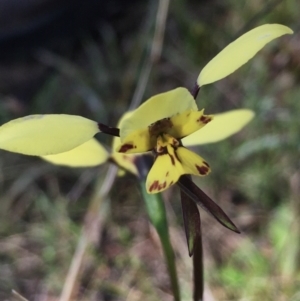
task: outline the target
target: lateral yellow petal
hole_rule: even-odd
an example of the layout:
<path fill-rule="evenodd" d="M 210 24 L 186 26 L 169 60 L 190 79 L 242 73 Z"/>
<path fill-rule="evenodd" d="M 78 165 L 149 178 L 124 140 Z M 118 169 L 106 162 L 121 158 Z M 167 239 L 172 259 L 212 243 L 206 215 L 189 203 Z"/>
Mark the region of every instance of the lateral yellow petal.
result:
<path fill-rule="evenodd" d="M 291 34 L 294 32 L 289 28 L 279 24 L 266 24 L 253 29 L 246 33 L 230 44 L 225 48 L 204 67 L 197 80 L 198 85 L 201 86 L 217 81 L 227 76 L 232 73 L 247 62 L 261 49 L 268 43 L 274 39 L 286 34 Z"/>
<path fill-rule="evenodd" d="M 42 156 L 41 158 L 51 163 L 56 165 L 60 165 L 72 167 L 89 167 L 96 166 L 102 164 L 106 162 L 109 156 L 109 155 L 105 148 L 94 138 L 90 140 L 71 150 L 66 152 L 54 155 Z"/>
<path fill-rule="evenodd" d="M 147 192 L 151 194 L 160 192 L 168 188 L 172 185 L 176 183 L 181 175 L 185 173 L 182 167 L 181 163 L 178 159 L 175 153 L 175 149 L 169 144 L 166 147 L 167 151 L 158 155 L 147 177 L 146 182 L 146 186 Z"/>
<path fill-rule="evenodd" d="M 167 133 L 171 135 L 171 136 L 175 138 L 180 139 L 189 135 L 197 131 L 203 127 L 207 124 L 213 119 L 213 115 L 204 115 L 204 110 L 198 111 L 193 111 L 189 110 L 191 111 L 186 111 L 180 114 L 175 115 L 170 118 L 171 124 L 172 122 L 172 126 L 170 129 Z"/>
<path fill-rule="evenodd" d="M 120 153 L 114 152 L 111 156 L 111 158 L 118 166 L 135 175 L 138 175 L 138 171 L 136 166 L 134 162 L 134 157 L 135 159 L 136 155 L 128 155 Z M 121 174 L 122 176 L 122 173 Z"/>
<path fill-rule="evenodd" d="M 61 153 L 72 149 L 91 139 L 99 130 L 96 122 L 80 116 L 70 115 L 32 115 L 10 121 L 0 127 L 0 148 L 9 151 L 29 155 L 41 156 Z"/>
<path fill-rule="evenodd" d="M 184 147 L 179 147 L 176 151 L 178 158 L 180 161 L 182 165 L 183 171 L 184 169 L 184 174 L 190 174 L 200 176 L 204 176 L 210 173 L 210 168 L 208 163 L 200 156 Z"/>
<path fill-rule="evenodd" d="M 246 125 L 252 120 L 255 114 L 253 111 L 246 109 L 239 109 L 235 110 L 224 112 L 226 113 L 215 114 L 213 120 L 203 128 L 200 130 L 195 132 L 187 137 L 183 138 L 182 142 L 184 146 L 198 145 L 212 143 L 220 141 L 238 132 Z"/>
<path fill-rule="evenodd" d="M 122 123 L 120 127 L 120 136 L 122 143 L 128 135 L 137 130 L 142 129 L 148 128 L 151 124 L 159 120 L 170 117 L 177 114 L 188 110 L 192 110 L 196 111 L 198 109 L 195 101 L 189 91 L 185 88 L 180 87 L 176 89 L 163 93 L 153 96 L 145 102 L 139 107 L 133 111 L 132 115 L 125 119 Z"/>
<path fill-rule="evenodd" d="M 125 138 L 122 142 L 120 146 L 119 144 L 115 150 L 116 152 L 132 154 L 133 153 L 140 153 L 145 152 L 150 150 L 154 147 L 156 143 L 155 139 L 150 139 L 149 131 L 147 127 L 146 129 L 141 129 L 131 133 L 127 136 Z"/>

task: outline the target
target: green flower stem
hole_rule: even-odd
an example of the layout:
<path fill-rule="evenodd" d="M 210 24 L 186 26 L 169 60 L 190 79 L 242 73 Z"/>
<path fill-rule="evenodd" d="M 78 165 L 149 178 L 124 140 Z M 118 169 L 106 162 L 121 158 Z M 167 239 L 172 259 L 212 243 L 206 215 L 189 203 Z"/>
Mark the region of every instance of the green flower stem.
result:
<path fill-rule="evenodd" d="M 155 228 L 159 236 L 162 246 L 164 254 L 171 283 L 171 287 L 173 292 L 174 298 L 175 301 L 180 301 L 180 295 L 175 260 L 174 252 L 171 244 L 170 239 L 168 228 L 168 224 L 166 216 L 166 212 L 164 204 L 162 199 L 161 194 L 148 194 L 146 190 L 145 183 L 141 180 L 140 185 L 141 189 L 146 206 L 147 212 L 151 222 Z"/>

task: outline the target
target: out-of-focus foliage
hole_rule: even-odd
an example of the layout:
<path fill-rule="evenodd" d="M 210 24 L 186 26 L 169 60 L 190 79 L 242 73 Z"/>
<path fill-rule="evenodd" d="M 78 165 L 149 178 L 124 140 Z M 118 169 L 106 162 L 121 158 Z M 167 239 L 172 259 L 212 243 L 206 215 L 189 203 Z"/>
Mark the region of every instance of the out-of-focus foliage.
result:
<path fill-rule="evenodd" d="M 202 87 L 197 103 L 208 114 L 242 107 L 254 110 L 257 116 L 241 133 L 216 145 L 201 146 L 201 153 L 211 165 L 212 171 L 208 178 L 196 179 L 197 184 L 219 203 L 244 233 L 238 235 L 220 227 L 206 213 L 202 214 L 207 293 L 215 300 L 241 299 L 266 300 L 298 300 L 300 292 L 300 230 L 299 221 L 300 211 L 299 138 L 300 118 L 299 68 L 300 28 L 297 0 L 275 1 L 188 1 L 179 0 L 171 2 L 166 31 L 162 59 L 155 65 L 143 99 L 179 86 L 192 88 L 201 68 L 225 46 L 244 32 L 264 23 L 280 23 L 293 28 L 295 35 L 282 37 L 266 47 L 249 63 L 227 78 L 212 85 Z M 8 299 L 12 288 L 30 300 L 58 300 L 84 223 L 89 222 L 89 205 L 101 187 L 108 166 L 91 169 L 72 169 L 52 166 L 42 160 L 0 151 L 0 299 Z M 20 101 L 25 91 L 0 91 L 0 123 L 29 114 L 61 113 L 81 115 L 113 126 L 130 103 L 150 41 L 155 15 L 156 2 L 150 0 L 140 25 L 120 38 L 108 24 L 99 28 L 99 36 L 95 37 L 82 33 L 81 45 L 68 56 L 41 50 L 34 55 L 41 66 L 50 66 L 42 84 L 34 78 L 40 84 L 35 87 L 35 94 L 27 105 Z M 76 293 L 76 300 L 171 300 L 169 283 L 158 240 L 149 225 L 135 180 L 131 175 L 118 179 L 103 209 L 101 223 L 92 230 L 94 245 L 90 246 L 84 258 Z M 170 190 L 166 195 L 172 235 L 180 278 L 182 300 L 191 300 L 191 268 L 182 227 L 179 198 Z M 30 66 L 15 67 L 15 76 L 30 77 Z M 100 136 L 101 142 L 111 146 L 110 137 Z"/>

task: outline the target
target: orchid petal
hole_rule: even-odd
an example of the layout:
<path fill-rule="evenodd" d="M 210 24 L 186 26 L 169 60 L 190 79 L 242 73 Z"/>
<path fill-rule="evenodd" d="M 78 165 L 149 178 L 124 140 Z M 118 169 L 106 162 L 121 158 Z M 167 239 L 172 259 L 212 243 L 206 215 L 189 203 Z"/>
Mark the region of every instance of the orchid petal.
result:
<path fill-rule="evenodd" d="M 133 132 L 126 137 L 124 138 L 122 144 L 120 137 L 115 137 L 114 136 L 112 145 L 113 153 L 117 152 L 126 153 L 139 153 L 147 151 L 151 149 L 155 146 L 156 142 L 154 139 L 151 143 L 150 139 L 150 135 L 147 127 L 143 129 L 140 128 L 137 130 Z M 131 111 L 124 114 L 119 121 L 117 127 L 122 128 L 127 119 L 131 117 L 135 111 Z M 116 156 L 117 160 L 118 160 L 123 156 Z"/>
<path fill-rule="evenodd" d="M 204 110 L 198 111 L 193 111 L 189 110 L 191 111 L 186 111 L 182 113 L 174 115 L 170 119 L 172 126 L 168 131 L 168 135 L 169 134 L 175 138 L 179 139 L 189 135 L 197 131 L 202 128 L 207 124 L 213 119 L 213 115 L 205 115 L 203 114 Z"/>
<path fill-rule="evenodd" d="M 54 155 L 42 156 L 41 158 L 51 163 L 56 165 L 60 165 L 72 167 L 89 167 L 96 166 L 102 164 L 106 162 L 109 156 L 109 155 L 105 148 L 94 138 L 69 151 Z"/>
<path fill-rule="evenodd" d="M 195 132 L 187 137 L 183 138 L 182 141 L 183 145 L 188 146 L 194 145 L 198 145 L 212 143 L 220 141 L 238 132 L 253 119 L 254 115 L 255 115 L 253 111 L 246 109 L 238 109 L 219 114 L 215 114 L 213 120 L 203 128 L 200 130 Z"/>
<path fill-rule="evenodd" d="M 13 120 L 5 124 L 0 127 L 0 148 L 9 151 L 29 155 L 34 155 L 41 156 L 62 153 L 70 150 L 78 146 L 91 139 L 99 130 L 96 122 L 80 116 L 70 115 L 54 115 L 31 115 Z"/>
<path fill-rule="evenodd" d="M 225 48 L 206 65 L 201 72 L 197 80 L 198 85 L 201 86 L 217 81 L 227 76 L 249 61 L 254 55 L 268 43 L 274 39 L 286 34 L 291 34 L 294 32 L 289 28 L 279 24 L 266 24 L 253 29 L 246 33 L 230 44 Z"/>
<path fill-rule="evenodd" d="M 120 127 L 120 136 L 122 143 L 127 136 L 133 132 L 140 129 L 145 129 L 152 124 L 159 120 L 170 117 L 177 114 L 185 111 L 192 110 L 196 111 L 198 109 L 194 99 L 188 90 L 184 88 L 178 88 L 173 90 L 153 96 L 140 106 L 140 107 L 133 111 L 132 115 L 128 118 L 126 118 Z"/>
<path fill-rule="evenodd" d="M 115 151 L 122 153 L 140 153 L 145 152 L 150 150 L 154 147 L 156 142 L 155 139 L 150 139 L 150 136 L 148 128 L 144 129 L 141 129 L 134 132 L 128 135 L 116 149 Z"/>
<path fill-rule="evenodd" d="M 183 171 L 184 169 L 184 174 L 190 174 L 200 176 L 204 176 L 209 174 L 211 170 L 207 162 L 200 156 L 184 147 L 179 147 L 176 151 L 177 156 L 182 165 Z"/>
<path fill-rule="evenodd" d="M 165 190 L 177 182 L 180 176 L 184 174 L 184 170 L 183 170 L 182 166 L 175 153 L 175 149 L 169 143 L 166 147 L 166 152 L 158 155 L 151 169 L 148 174 L 146 181 L 146 188 L 148 193 L 157 193 Z"/>
<path fill-rule="evenodd" d="M 200 176 L 207 175 L 210 171 L 209 165 L 198 155 L 181 146 L 178 141 L 168 134 L 163 135 L 158 137 L 156 149 L 157 155 L 156 159 L 148 175 L 146 182 L 147 193 L 156 193 L 165 190 L 178 181 L 179 177 L 184 174 L 192 174 Z"/>

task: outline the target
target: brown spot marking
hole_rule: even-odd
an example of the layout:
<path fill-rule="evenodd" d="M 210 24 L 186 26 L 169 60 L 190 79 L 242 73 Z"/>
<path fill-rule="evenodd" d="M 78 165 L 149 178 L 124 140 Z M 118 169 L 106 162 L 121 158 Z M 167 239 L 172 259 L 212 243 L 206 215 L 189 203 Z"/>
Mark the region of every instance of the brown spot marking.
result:
<path fill-rule="evenodd" d="M 153 190 L 157 190 L 159 191 L 165 188 L 166 188 L 167 182 L 166 184 L 166 180 L 164 183 L 160 184 L 159 181 L 155 180 L 157 181 L 155 181 L 150 185 L 149 190 L 151 193 Z"/>
<path fill-rule="evenodd" d="M 201 175 L 206 175 L 209 171 L 209 167 L 204 165 L 205 166 L 198 166 L 197 164 L 195 165 L 198 171 Z"/>
<path fill-rule="evenodd" d="M 168 171 L 165 176 L 168 177 L 169 173 L 169 171 Z"/>
<path fill-rule="evenodd" d="M 169 185 L 169 187 L 175 182 L 171 181 Z"/>
<path fill-rule="evenodd" d="M 136 146 L 132 144 L 128 144 L 130 143 L 126 144 L 122 145 L 122 146 L 119 151 L 119 152 L 124 153 L 125 153 L 129 150 L 135 148 L 136 148 Z"/>
<path fill-rule="evenodd" d="M 201 122 L 205 124 L 209 123 L 212 119 L 212 117 L 211 116 L 203 115 L 197 120 L 197 122 Z"/>

